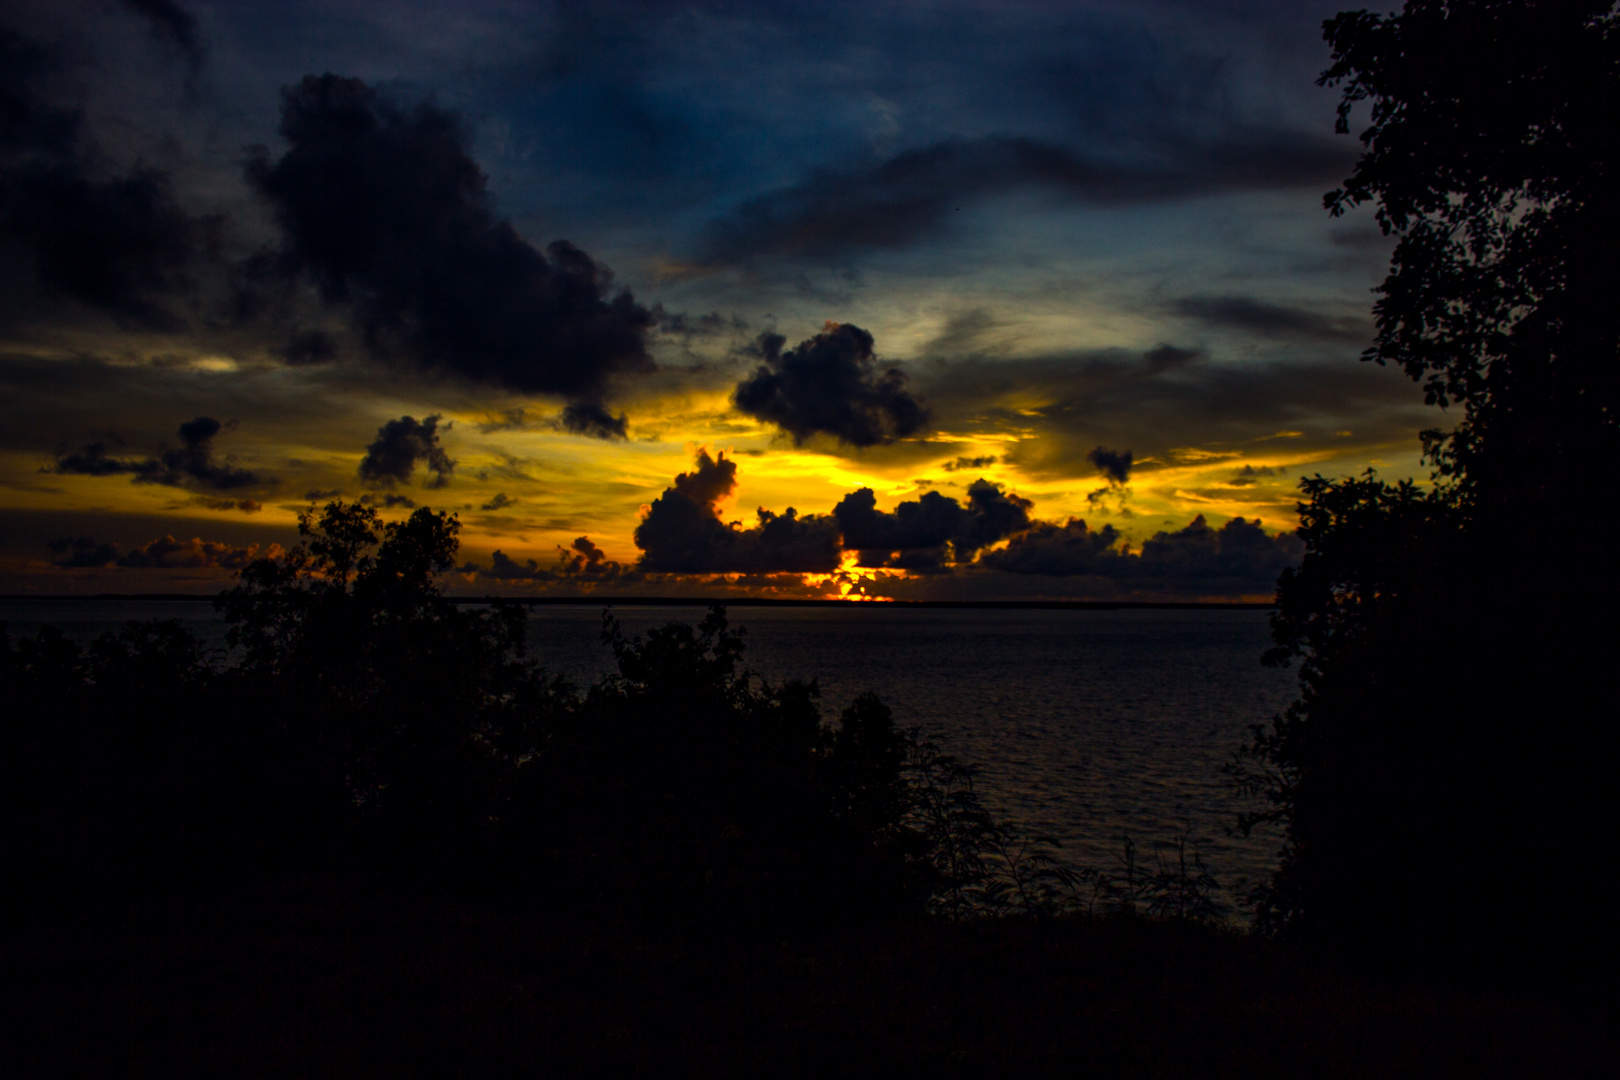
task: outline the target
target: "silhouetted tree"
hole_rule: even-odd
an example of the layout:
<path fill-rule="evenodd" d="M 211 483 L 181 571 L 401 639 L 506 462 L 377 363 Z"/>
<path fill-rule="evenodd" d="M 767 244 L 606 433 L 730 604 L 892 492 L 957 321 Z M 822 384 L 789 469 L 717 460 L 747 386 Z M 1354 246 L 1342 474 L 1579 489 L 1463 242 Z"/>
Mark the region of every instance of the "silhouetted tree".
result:
<path fill-rule="evenodd" d="M 1383 229 L 1400 237 L 1375 310 L 1379 336 L 1367 359 L 1401 364 L 1436 404 L 1461 406 L 1455 428 L 1423 434 L 1435 481 L 1428 490 L 1366 478 L 1305 481 L 1301 515 L 1306 557 L 1280 580 L 1271 663 L 1301 659 L 1302 699 L 1257 736 L 1237 774 L 1270 804 L 1243 822 L 1282 821 L 1288 834 L 1281 870 L 1258 897 L 1262 925 L 1311 940 L 1446 960 L 1557 957 L 1570 961 L 1609 934 L 1602 889 L 1617 818 L 1608 790 L 1616 696 L 1604 672 L 1613 648 L 1614 561 L 1585 507 L 1612 490 L 1616 456 L 1615 380 L 1620 314 L 1610 295 L 1620 215 L 1609 188 L 1620 143 L 1620 28 L 1611 3 L 1591 0 L 1411 0 L 1398 16 L 1344 13 L 1324 24 L 1334 61 L 1320 81 L 1342 86 L 1341 133 L 1363 101 L 1372 107 L 1363 156 L 1345 186 L 1325 197 L 1332 213 L 1373 200 Z"/>
<path fill-rule="evenodd" d="M 241 572 L 240 583 L 215 602 L 231 626 L 228 639 L 243 655 L 228 674 L 228 691 L 255 712 L 279 753 L 293 815 L 310 834 L 302 843 L 356 829 L 370 837 L 362 848 L 392 865 L 440 875 L 449 863 L 474 863 L 490 844 L 503 782 L 529 748 L 517 733 L 551 705 L 555 689 L 538 678 L 524 658 L 524 614 L 515 606 L 463 608 L 443 597 L 434 577 L 452 566 L 460 522 L 446 514 L 420 508 L 402 522 L 382 523 L 370 507 L 336 502 L 299 518 L 306 541 L 278 559 L 256 561 Z"/>

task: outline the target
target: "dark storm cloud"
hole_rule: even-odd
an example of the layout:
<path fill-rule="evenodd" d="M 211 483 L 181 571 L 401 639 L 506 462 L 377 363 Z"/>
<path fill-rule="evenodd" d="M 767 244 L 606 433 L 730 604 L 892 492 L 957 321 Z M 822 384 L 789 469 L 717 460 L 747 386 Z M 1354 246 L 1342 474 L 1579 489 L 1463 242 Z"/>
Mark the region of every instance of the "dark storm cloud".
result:
<path fill-rule="evenodd" d="M 844 548 L 858 550 L 862 566 L 922 569 L 947 562 L 966 563 L 981 549 L 1030 527 L 1032 503 L 981 478 L 968 487 L 966 506 L 937 492 L 926 492 L 917 500 L 900 502 L 892 513 L 877 510 L 875 492 L 865 487 L 843 497 L 832 512 L 841 529 Z"/>
<path fill-rule="evenodd" d="M 562 410 L 557 419 L 558 426 L 563 430 L 574 434 L 611 441 L 627 439 L 627 417 L 622 414 L 615 418 L 597 402 L 577 402 L 568 405 Z"/>
<path fill-rule="evenodd" d="M 1283 568 L 1297 564 L 1304 551 L 1303 541 L 1293 534 L 1268 535 L 1258 520 L 1231 519 L 1219 529 L 1211 528 L 1201 514 L 1179 531 L 1161 531 L 1143 543 L 1139 554 L 1115 546 L 1120 535 L 1109 525 L 1093 532 L 1084 521 L 1071 518 L 1063 525 L 1043 521 L 1010 541 L 1006 548 L 983 555 L 981 565 L 1014 574 L 1060 577 L 1097 576 L 1129 581 L 1139 587 L 1164 589 L 1185 594 L 1236 595 L 1270 591 Z"/>
<path fill-rule="evenodd" d="M 52 565 L 62 568 L 96 568 L 114 564 L 121 567 L 144 569 L 186 569 L 213 568 L 239 570 L 261 556 L 259 544 L 240 547 L 196 537 L 181 541 L 166 535 L 123 553 L 117 544 L 96 541 L 88 537 L 53 539 L 48 545 L 50 551 L 59 557 L 51 560 Z M 274 558 L 281 554 L 280 545 L 270 544 L 261 557 Z"/>
<path fill-rule="evenodd" d="M 1208 526 L 1203 516 L 1199 514 L 1186 528 L 1173 532 L 1161 532 L 1143 543 L 1140 555 L 1140 570 L 1145 576 L 1170 580 L 1201 580 L 1224 579 L 1262 583 L 1273 583 L 1284 567 L 1297 563 L 1304 553 L 1304 541 L 1290 533 L 1269 537 L 1258 520 L 1251 522 L 1239 517 L 1230 520 L 1218 530 Z"/>
<path fill-rule="evenodd" d="M 248 166 L 248 181 L 270 204 L 285 237 L 275 265 L 284 276 L 311 276 L 328 302 L 350 305 L 369 351 L 380 360 L 401 360 L 478 383 L 595 401 L 610 375 L 652 369 L 645 340 L 656 319 L 626 291 L 614 292 L 610 272 L 567 241 L 554 241 L 543 254 L 494 213 L 486 188 L 487 178 L 466 150 L 467 137 L 457 117 L 428 103 L 396 106 L 361 80 L 312 75 L 283 91 L 281 133 L 290 147 L 279 159 L 261 148 Z"/>
<path fill-rule="evenodd" d="M 294 366 L 316 365 L 330 362 L 338 357 L 338 343 L 333 336 L 323 331 L 313 330 L 294 333 L 285 344 L 275 351 L 288 364 Z"/>
<path fill-rule="evenodd" d="M 722 454 L 715 458 L 700 450 L 693 472 L 678 474 L 672 486 L 654 501 L 633 535 L 636 545 L 643 553 L 639 566 L 644 570 L 675 573 L 721 573 L 830 572 L 840 565 L 839 524 L 830 517 L 815 515 L 800 518 L 792 507 L 779 516 L 762 508 L 756 511 L 759 523 L 752 529 L 721 521 L 717 504 L 735 489 L 736 464 Z"/>
<path fill-rule="evenodd" d="M 117 559 L 120 553 L 118 544 L 97 541 L 89 537 L 52 539 L 48 544 L 49 550 L 58 557 L 51 560 L 52 565 L 63 568 L 90 568 L 106 566 Z"/>
<path fill-rule="evenodd" d="M 46 51 L 0 25 L 0 241 L 14 248 L 29 266 L 28 291 L 48 299 L 69 299 L 109 313 L 126 329 L 173 332 L 189 325 L 173 303 L 193 287 L 193 272 L 215 249 L 222 220 L 195 218 L 179 207 L 169 174 L 141 164 L 120 175 L 108 172 L 87 132 L 82 111 L 53 104 L 37 89 L 57 65 Z M 9 288 L 1 303 L 14 315 L 33 310 L 27 295 Z"/>
<path fill-rule="evenodd" d="M 156 458 L 125 459 L 109 456 L 105 442 L 93 442 L 75 452 L 59 455 L 51 470 L 58 473 L 100 476 L 131 474 L 134 483 L 226 490 L 257 486 L 265 482 L 253 472 L 215 460 L 213 441 L 224 425 L 212 417 L 200 416 L 179 426 L 180 447 L 164 448 Z"/>
<path fill-rule="evenodd" d="M 419 422 L 409 415 L 385 422 L 378 430 L 377 437 L 369 446 L 357 469 L 361 479 L 374 486 L 389 487 L 409 481 L 418 462 L 422 463 L 427 471 L 434 474 L 427 486 L 438 488 L 446 486 L 456 465 L 439 441 L 438 424 L 441 417 L 435 413 Z"/>
<path fill-rule="evenodd" d="M 750 199 L 727 216 L 711 222 L 703 235 L 699 263 L 716 266 L 729 265 L 762 255 L 831 260 L 855 250 L 904 248 L 934 235 L 957 210 L 978 199 L 1024 188 L 1045 188 L 1085 203 L 1116 205 L 1147 203 L 1227 192 L 1330 185 L 1347 173 L 1354 153 L 1329 139 L 1283 131 L 1260 131 L 1209 143 L 1175 142 L 1154 148 L 1158 152 L 1133 164 L 1089 155 L 1055 143 L 1021 135 L 951 140 L 904 151 L 872 167 L 845 171 L 822 170 L 797 184 Z"/>
<path fill-rule="evenodd" d="M 1365 319 L 1336 319 L 1302 309 L 1280 305 L 1246 296 L 1200 297 L 1181 297 L 1170 306 L 1175 313 L 1214 326 L 1229 327 L 1269 338 L 1308 339 L 1370 343 L 1373 329 Z"/>
<path fill-rule="evenodd" d="M 1117 451 L 1098 445 L 1086 455 L 1086 460 L 1103 473 L 1110 483 L 1122 485 L 1128 482 L 1133 456 L 1131 450 Z"/>
<path fill-rule="evenodd" d="M 1116 547 L 1120 534 L 1109 524 L 1098 530 L 1091 530 L 1083 520 L 1071 518 L 1064 524 L 1044 521 L 1036 523 L 1023 534 L 1012 539 L 1006 548 L 986 553 L 981 560 L 983 566 L 1016 574 L 1058 576 L 1108 574 L 1116 572 L 1124 556 Z"/>
<path fill-rule="evenodd" d="M 116 0 L 120 5 L 149 21 L 155 35 L 172 43 L 187 57 L 194 69 L 200 66 L 204 59 L 204 51 L 198 33 L 196 17 L 182 5 L 172 0 Z"/>
<path fill-rule="evenodd" d="M 925 406 L 906 389 L 906 376 L 897 367 L 878 373 L 871 334 L 851 324 L 829 324 L 824 331 L 784 352 L 785 338 L 773 332 L 760 335 L 753 350 L 765 362 L 748 378 L 736 385 L 733 401 L 738 410 L 786 430 L 798 445 L 817 433 L 825 433 L 855 447 L 867 447 L 915 434 L 929 418 Z"/>

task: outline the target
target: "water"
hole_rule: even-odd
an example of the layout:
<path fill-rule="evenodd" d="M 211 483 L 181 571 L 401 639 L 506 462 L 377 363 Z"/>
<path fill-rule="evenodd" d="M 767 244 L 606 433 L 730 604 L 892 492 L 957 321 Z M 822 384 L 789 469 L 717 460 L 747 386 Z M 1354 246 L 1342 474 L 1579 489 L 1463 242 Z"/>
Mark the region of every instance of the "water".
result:
<path fill-rule="evenodd" d="M 1261 667 L 1258 659 L 1268 644 L 1266 611 L 1247 609 L 1135 610 L 965 610 L 866 606 L 855 608 L 731 608 L 732 623 L 747 628 L 747 664 L 771 682 L 816 677 L 829 721 L 862 691 L 874 690 L 889 704 L 901 726 L 922 726 L 963 759 L 981 766 L 985 801 L 999 814 L 1028 831 L 1058 838 L 1070 858 L 1099 868 L 1113 865 L 1128 834 L 1148 860 L 1154 841 L 1168 840 L 1188 824 L 1206 862 L 1233 895 L 1273 869 L 1277 836 L 1228 836 L 1240 806 L 1220 771 L 1253 723 L 1266 721 L 1295 696 L 1294 672 Z M 82 641 L 131 619 L 182 618 L 208 642 L 224 647 L 224 628 L 206 601 L 4 601 L 0 613 L 15 635 L 52 623 Z M 612 655 L 600 642 L 600 609 L 588 606 L 536 606 L 528 617 L 532 652 L 549 669 L 585 686 L 612 668 Z M 705 614 L 703 607 L 615 607 L 627 634 L 672 621 L 695 621 Z"/>

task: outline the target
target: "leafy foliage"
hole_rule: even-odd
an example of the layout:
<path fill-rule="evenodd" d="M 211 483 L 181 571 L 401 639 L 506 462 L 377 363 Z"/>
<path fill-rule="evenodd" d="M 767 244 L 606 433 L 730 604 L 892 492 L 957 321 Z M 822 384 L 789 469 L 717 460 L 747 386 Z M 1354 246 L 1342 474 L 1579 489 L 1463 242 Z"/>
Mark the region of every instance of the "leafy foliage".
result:
<path fill-rule="evenodd" d="M 1397 364 L 1425 386 L 1431 403 L 1463 408 L 1455 429 L 1423 434 L 1435 484 L 1317 477 L 1302 483 L 1303 564 L 1280 579 L 1269 664 L 1300 662 L 1301 699 L 1255 737 L 1231 768 L 1238 784 L 1262 802 L 1240 825 L 1282 824 L 1287 833 L 1280 872 L 1254 896 L 1262 928 L 1353 950 L 1438 962 L 1574 961 L 1574 941 L 1599 921 L 1600 872 L 1585 852 L 1620 823 L 1602 792 L 1614 753 L 1614 688 L 1601 676 L 1612 648 L 1613 559 L 1580 508 L 1612 487 L 1616 457 L 1615 371 L 1620 349 L 1620 311 L 1607 296 L 1620 220 L 1608 190 L 1619 130 L 1609 103 L 1620 89 L 1620 26 L 1611 3 L 1586 0 L 1410 0 L 1398 16 L 1347 12 L 1324 24 L 1334 63 L 1320 81 L 1343 88 L 1338 129 L 1370 104 L 1365 153 L 1351 179 L 1325 199 L 1332 214 L 1371 200 L 1384 231 L 1401 237 L 1375 308 L 1379 337 L 1366 359 Z M 1556 888 L 1516 868 L 1558 866 Z"/>

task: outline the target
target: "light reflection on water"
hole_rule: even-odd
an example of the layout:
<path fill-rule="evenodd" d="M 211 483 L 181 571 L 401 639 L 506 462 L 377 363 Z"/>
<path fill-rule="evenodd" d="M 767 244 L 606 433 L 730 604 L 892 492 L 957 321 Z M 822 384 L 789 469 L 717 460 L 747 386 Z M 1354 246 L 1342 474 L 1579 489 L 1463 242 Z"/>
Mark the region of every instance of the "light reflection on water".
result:
<path fill-rule="evenodd" d="M 1260 610 L 1029 610 L 927 609 L 864 605 L 857 608 L 731 608 L 732 623 L 747 628 L 748 666 L 774 683 L 793 677 L 818 679 L 824 714 L 830 721 L 863 690 L 876 690 L 904 726 L 918 725 L 943 738 L 953 753 L 982 767 L 982 790 L 992 808 L 1028 831 L 1055 836 L 1075 860 L 1098 867 L 1112 866 L 1126 833 L 1148 859 L 1153 841 L 1170 839 L 1187 819 L 1207 863 L 1230 891 L 1269 872 L 1278 840 L 1273 834 L 1248 839 L 1226 835 L 1239 808 L 1220 770 L 1249 729 L 1284 708 L 1296 691 L 1294 672 L 1263 668 L 1258 659 L 1267 646 L 1267 612 Z M 4 601 L 0 613 L 16 636 L 50 622 L 82 642 L 129 619 L 182 618 L 209 643 L 224 647 L 224 628 L 206 601 Z M 612 668 L 612 654 L 600 643 L 601 609 L 590 606 L 535 606 L 529 618 L 531 652 L 548 668 L 583 687 Z M 701 619 L 702 607 L 625 606 L 613 609 L 628 634 L 669 622 Z"/>

